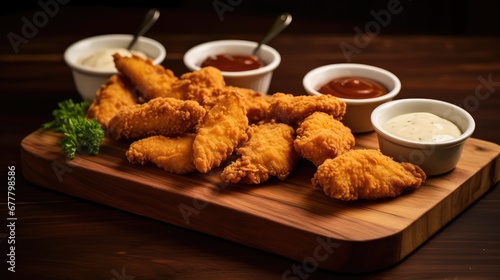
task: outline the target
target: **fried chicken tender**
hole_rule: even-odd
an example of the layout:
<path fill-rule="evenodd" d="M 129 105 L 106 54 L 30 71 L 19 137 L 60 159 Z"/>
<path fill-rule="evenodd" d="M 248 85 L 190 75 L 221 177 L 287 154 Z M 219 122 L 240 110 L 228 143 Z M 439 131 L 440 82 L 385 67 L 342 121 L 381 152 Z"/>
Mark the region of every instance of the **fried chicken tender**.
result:
<path fill-rule="evenodd" d="M 355 139 L 350 129 L 341 122 L 333 118 L 332 116 L 322 112 L 315 112 L 300 122 L 296 132 L 297 134 L 294 144 L 295 150 L 303 157 L 311 161 L 317 166 L 321 164 L 328 158 L 334 158 L 339 155 L 348 151 L 355 145 Z"/>
<path fill-rule="evenodd" d="M 225 182 L 230 182 L 237 183 L 242 182 L 248 184 L 258 184 L 267 181 L 271 176 L 275 176 L 281 180 L 286 179 L 298 161 L 299 157 L 293 146 L 293 142 L 295 134 L 294 128 L 284 123 L 266 123 L 258 125 L 254 124 L 251 127 L 251 137 L 243 146 L 236 149 L 236 153 L 242 157 L 225 167 L 221 175 L 221 179 Z"/>
<path fill-rule="evenodd" d="M 243 102 L 245 107 L 247 111 L 247 116 L 251 124 L 260 122 L 261 121 L 270 121 L 270 104 L 271 98 L 265 95 L 251 89 L 244 88 L 231 86 L 226 86 L 226 89 L 233 90 L 237 90 L 243 97 Z"/>
<path fill-rule="evenodd" d="M 346 103 L 334 96 L 330 95 L 325 95 L 315 96 L 307 95 L 295 96 L 291 94 L 279 93 L 274 93 L 271 98 L 271 103 L 270 107 L 271 115 L 281 122 L 289 124 L 294 124 L 303 119 L 314 112 L 319 111 L 332 115 L 336 120 L 341 120 L 346 111 Z"/>
<path fill-rule="evenodd" d="M 242 99 L 237 92 L 228 92 L 216 98 L 214 105 L 210 108 L 198 129 L 193 143 L 194 157 L 194 164 L 197 170 L 202 173 L 206 173 L 212 169 L 219 166 L 227 157 L 231 155 L 237 146 L 248 139 L 247 131 L 248 127 L 248 120 Z"/>
<path fill-rule="evenodd" d="M 115 140 L 122 139 L 141 138 L 155 135 L 176 136 L 194 129 L 202 120 L 206 113 L 205 109 L 195 101 L 187 101 L 166 97 L 159 97 L 145 103 L 126 108 L 120 111 L 109 123 L 108 135 Z"/>
<path fill-rule="evenodd" d="M 128 161 L 132 163 L 139 163 L 143 165 L 149 162 L 156 164 L 160 168 L 172 173 L 181 174 L 189 173 L 197 170 L 196 169 L 193 163 L 193 155 L 192 144 L 196 134 L 191 133 L 187 133 L 177 137 L 168 137 L 160 135 L 153 136 L 141 139 L 131 144 L 126 154 Z"/>
<path fill-rule="evenodd" d="M 94 99 L 87 110 L 86 117 L 90 119 L 94 118 L 102 125 L 105 130 L 108 126 L 109 122 L 120 110 L 137 104 L 136 99 L 132 91 L 132 86 L 128 80 L 121 75 L 112 75 L 97 91 Z"/>
<path fill-rule="evenodd" d="M 352 150 L 341 155 L 333 159 L 327 159 L 318 168 L 312 180 L 313 186 L 322 189 L 327 196 L 345 201 L 361 199 L 365 199 L 369 200 L 400 196 L 403 192 L 414 190 L 420 187 L 426 179 L 426 175 L 423 170 L 419 167 L 410 163 L 398 163 L 391 158 L 382 154 L 379 150 L 371 149 L 364 149 L 360 150 Z"/>
<path fill-rule="evenodd" d="M 269 111 L 270 103 L 270 97 L 261 94 L 251 89 L 244 88 L 232 86 L 225 86 L 225 87 L 217 89 L 213 91 L 213 97 L 205 99 L 203 103 L 206 107 L 212 107 L 216 101 L 216 97 L 226 94 L 229 92 L 238 92 L 242 99 L 243 105 L 247 112 L 247 116 L 250 124 L 257 123 L 261 121 L 265 121 L 267 122 L 271 120 Z"/>
<path fill-rule="evenodd" d="M 181 96 L 177 96 L 175 92 L 171 92 L 172 84 L 178 80 L 178 79 L 170 69 L 166 69 L 160 65 L 154 65 L 150 58 L 146 59 L 133 55 L 132 57 L 125 57 L 118 54 L 113 54 L 115 65 L 119 72 L 128 77 L 133 85 L 135 90 L 139 91 L 143 98 L 147 101 L 159 97 L 171 97 L 181 99 Z"/>
<path fill-rule="evenodd" d="M 225 82 L 220 70 L 214 67 L 209 66 L 196 71 L 186 73 L 181 76 L 179 80 L 172 84 L 172 87 L 169 94 L 185 100 L 193 100 L 203 104 L 208 99 L 214 96 L 214 91 L 225 86 Z"/>

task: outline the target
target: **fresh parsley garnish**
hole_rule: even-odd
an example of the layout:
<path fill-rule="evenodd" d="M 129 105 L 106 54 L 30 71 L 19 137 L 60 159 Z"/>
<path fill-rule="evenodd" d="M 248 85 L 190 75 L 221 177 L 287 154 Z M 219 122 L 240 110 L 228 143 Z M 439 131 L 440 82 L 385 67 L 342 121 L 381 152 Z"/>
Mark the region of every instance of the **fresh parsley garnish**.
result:
<path fill-rule="evenodd" d="M 62 152 L 63 151 L 67 153 L 69 159 L 74 159 L 76 153 L 87 154 L 98 154 L 100 146 L 104 140 L 104 132 L 100 124 L 94 119 L 87 119 L 85 116 L 87 110 L 90 104 L 87 102 L 74 103 L 74 101 L 70 99 L 58 103 L 58 109 L 53 110 L 54 121 L 43 124 L 42 128 L 47 130 L 51 129 L 65 134 L 61 141 Z"/>
<path fill-rule="evenodd" d="M 54 116 L 54 120 L 50 122 L 44 124 L 41 126 L 45 129 L 53 129 L 57 131 L 62 131 L 64 125 L 68 123 L 68 120 L 73 119 L 80 117 L 84 117 L 88 108 L 91 105 L 87 102 L 74 103 L 74 101 L 70 99 L 63 101 L 58 103 L 58 109 L 53 110 L 52 115 Z"/>

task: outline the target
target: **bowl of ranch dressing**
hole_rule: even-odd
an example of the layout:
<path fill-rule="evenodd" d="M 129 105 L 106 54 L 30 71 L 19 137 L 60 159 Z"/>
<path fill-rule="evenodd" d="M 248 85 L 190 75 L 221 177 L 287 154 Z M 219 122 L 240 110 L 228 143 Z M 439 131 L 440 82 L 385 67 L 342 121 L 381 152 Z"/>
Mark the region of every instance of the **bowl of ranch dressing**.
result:
<path fill-rule="evenodd" d="M 382 153 L 401 162 L 410 162 L 420 166 L 428 176 L 438 175 L 454 170 L 460 158 L 465 141 L 471 136 L 475 128 L 475 122 L 471 115 L 463 109 L 453 104 L 438 100 L 428 99 L 411 98 L 390 101 L 381 105 L 374 109 L 371 115 L 371 122 L 378 136 L 379 147 Z"/>
<path fill-rule="evenodd" d="M 97 91 L 106 81 L 112 74 L 119 74 L 114 65 L 113 54 L 118 53 L 123 56 L 128 56 L 135 55 L 144 58 L 150 58 L 154 64 L 158 64 L 162 63 L 166 56 L 166 51 L 163 45 L 157 41 L 146 37 L 139 37 L 133 48 L 129 52 L 126 48 L 133 38 L 132 34 L 109 34 L 90 37 L 78 41 L 70 45 L 66 50 L 64 54 L 64 59 L 66 63 L 71 69 L 75 85 L 83 100 L 89 102 L 93 100 Z"/>

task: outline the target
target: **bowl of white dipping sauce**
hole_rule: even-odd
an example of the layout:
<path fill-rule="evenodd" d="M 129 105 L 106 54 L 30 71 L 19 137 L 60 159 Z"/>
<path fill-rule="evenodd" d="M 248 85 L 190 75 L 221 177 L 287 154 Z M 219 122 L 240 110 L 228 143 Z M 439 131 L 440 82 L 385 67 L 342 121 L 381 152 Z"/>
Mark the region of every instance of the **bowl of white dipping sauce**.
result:
<path fill-rule="evenodd" d="M 80 57 L 77 61 L 80 65 L 85 66 L 91 67 L 97 69 L 113 71 L 116 71 L 115 62 L 114 64 L 113 55 L 117 53 L 124 57 L 129 57 L 133 55 L 138 56 L 144 59 L 147 59 L 147 55 L 142 51 L 130 50 L 130 51 L 124 48 L 118 48 L 112 47 L 98 50 L 92 53 Z"/>
<path fill-rule="evenodd" d="M 379 147 L 382 153 L 400 162 L 410 162 L 421 167 L 428 176 L 439 175 L 453 170 L 459 161 L 465 141 L 471 136 L 475 128 L 475 121 L 468 112 L 458 106 L 442 101 L 430 99 L 401 99 L 385 103 L 374 109 L 371 115 L 371 121 L 378 137 Z"/>
<path fill-rule="evenodd" d="M 118 53 L 123 56 L 130 56 L 135 55 L 145 59 L 150 58 L 154 64 L 158 64 L 162 63 L 166 56 L 166 51 L 163 45 L 157 41 L 146 37 L 139 37 L 133 48 L 129 52 L 126 48 L 133 38 L 131 34 L 111 34 L 91 37 L 80 40 L 70 45 L 66 50 L 64 54 L 64 60 L 71 69 L 75 85 L 83 100 L 89 102 L 93 100 L 97 91 L 106 81 L 111 75 L 119 73 L 114 65 L 113 54 Z"/>

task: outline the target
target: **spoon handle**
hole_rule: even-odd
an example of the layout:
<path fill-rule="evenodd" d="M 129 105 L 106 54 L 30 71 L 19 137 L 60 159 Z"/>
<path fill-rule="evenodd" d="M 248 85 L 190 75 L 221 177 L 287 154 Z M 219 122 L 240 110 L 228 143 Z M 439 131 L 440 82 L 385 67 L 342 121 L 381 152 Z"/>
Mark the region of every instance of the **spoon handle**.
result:
<path fill-rule="evenodd" d="M 149 30 L 159 17 L 160 13 L 159 10 L 155 9 L 150 9 L 145 16 L 138 31 L 137 32 L 134 36 L 132 41 L 129 44 L 127 48 L 128 50 L 132 49 L 133 46 L 136 42 L 138 38 L 139 37 L 143 35 Z"/>
<path fill-rule="evenodd" d="M 287 13 L 283 13 L 278 16 L 270 30 L 268 32 L 266 36 L 259 42 L 257 46 L 252 53 L 252 55 L 255 55 L 263 44 L 265 44 L 275 37 L 277 35 L 284 29 L 289 25 L 292 20 L 292 18 L 291 14 Z"/>

